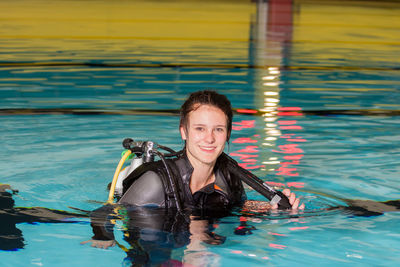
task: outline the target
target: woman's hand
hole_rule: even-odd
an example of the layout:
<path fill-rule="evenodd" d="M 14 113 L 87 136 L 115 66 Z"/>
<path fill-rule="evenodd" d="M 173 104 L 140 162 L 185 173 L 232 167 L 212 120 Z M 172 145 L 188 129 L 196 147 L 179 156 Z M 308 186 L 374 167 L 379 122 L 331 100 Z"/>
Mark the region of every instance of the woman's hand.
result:
<path fill-rule="evenodd" d="M 290 189 L 284 189 L 282 192 L 283 194 L 287 196 L 292 207 L 292 210 L 303 210 L 305 207 L 304 203 L 300 205 L 300 199 L 296 197 L 295 193 L 291 192 Z M 278 209 L 278 204 L 275 204 L 271 206 L 271 209 Z"/>
<path fill-rule="evenodd" d="M 84 241 L 79 244 L 81 244 L 92 243 L 91 246 L 94 247 L 98 248 L 107 249 L 110 247 L 111 247 L 115 246 L 116 242 L 115 240 L 101 240 L 89 239 L 91 240 Z"/>

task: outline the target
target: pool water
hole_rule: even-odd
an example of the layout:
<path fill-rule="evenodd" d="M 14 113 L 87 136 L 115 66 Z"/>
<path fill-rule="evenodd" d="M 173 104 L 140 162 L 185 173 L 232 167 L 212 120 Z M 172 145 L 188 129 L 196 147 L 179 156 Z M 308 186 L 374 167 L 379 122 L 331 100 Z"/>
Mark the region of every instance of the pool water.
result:
<path fill-rule="evenodd" d="M 212 88 L 227 95 L 235 110 L 232 138 L 226 151 L 244 167 L 277 188 L 291 188 L 306 205 L 306 210 L 298 214 L 279 213 L 235 214 L 213 221 L 213 232 L 226 238 L 222 244 L 214 245 L 195 241 L 179 245 L 169 241 L 169 232 L 160 233 L 166 238 L 143 246 L 151 248 L 151 262 L 168 266 L 239 266 L 289 266 L 325 265 L 330 266 L 397 266 L 400 259 L 399 212 L 386 212 L 379 216 L 356 216 L 347 210 L 327 208 L 347 205 L 346 199 L 383 201 L 399 199 L 400 122 L 399 23 L 400 3 L 391 1 L 302 1 L 153 1 L 38 1 L 1 2 L 0 51 L 0 120 L 1 126 L 0 181 L 18 191 L 13 197 L 16 207 L 41 207 L 72 212 L 97 209 L 108 199 L 107 185 L 111 180 L 121 155 L 123 139 L 148 140 L 179 150 L 184 145 L 179 137 L 177 112 L 183 100 L 193 90 Z M 15 225 L 23 234 L 24 248 L 0 251 L 1 266 L 130 266 L 132 262 L 123 248 L 131 246 L 124 239 L 124 224 L 116 221 L 114 232 L 119 245 L 105 250 L 79 244 L 93 236 L 89 218 L 76 218 L 60 223 L 19 223 Z M 234 230 L 244 222 L 256 228 L 247 235 L 237 235 Z M 248 199 L 264 200 L 255 190 L 247 188 Z M 2 230 L 6 228 L 9 217 L 1 217 Z M 9 238 L 2 233 L 1 243 Z"/>

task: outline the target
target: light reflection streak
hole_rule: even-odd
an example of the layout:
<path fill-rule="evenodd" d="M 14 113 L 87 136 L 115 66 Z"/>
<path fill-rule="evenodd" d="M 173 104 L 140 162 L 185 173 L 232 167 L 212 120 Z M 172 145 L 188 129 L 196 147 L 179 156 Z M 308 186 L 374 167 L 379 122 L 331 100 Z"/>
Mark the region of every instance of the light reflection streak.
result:
<path fill-rule="evenodd" d="M 279 82 L 266 82 L 262 84 L 265 86 L 269 86 L 274 87 L 279 85 Z"/>
<path fill-rule="evenodd" d="M 284 180 L 289 178 L 298 177 L 299 173 L 297 167 L 303 157 L 304 153 L 299 144 L 306 142 L 307 140 L 297 135 L 294 131 L 302 130 L 303 128 L 299 125 L 297 120 L 293 119 L 287 119 L 287 117 L 298 117 L 303 115 L 300 107 L 284 107 L 280 106 L 280 84 L 282 84 L 281 77 L 282 74 L 279 67 L 275 66 L 271 66 L 263 70 L 261 77 L 261 86 L 263 93 L 263 108 L 259 110 L 262 114 L 265 123 L 264 132 L 264 141 L 261 146 L 268 147 L 274 147 L 270 150 L 281 157 L 271 157 L 267 160 L 262 162 L 262 165 L 271 166 L 275 175 L 281 177 L 280 180 Z M 304 187 L 303 183 L 297 182 L 275 183 L 271 184 L 288 187 Z"/>
<path fill-rule="evenodd" d="M 265 76 L 261 78 L 264 80 L 273 80 L 277 78 L 274 76 Z"/>

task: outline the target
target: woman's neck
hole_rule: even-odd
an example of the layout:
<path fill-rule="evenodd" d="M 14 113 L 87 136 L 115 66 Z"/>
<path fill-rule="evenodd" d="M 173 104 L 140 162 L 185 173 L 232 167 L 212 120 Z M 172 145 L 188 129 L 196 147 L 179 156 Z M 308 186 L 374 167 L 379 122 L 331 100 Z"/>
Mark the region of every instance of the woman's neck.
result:
<path fill-rule="evenodd" d="M 194 163 L 196 164 L 192 164 L 193 168 L 193 172 L 190 181 L 190 188 L 192 193 L 194 193 L 202 188 L 207 185 L 211 183 L 215 182 L 214 168 L 214 164 Z"/>

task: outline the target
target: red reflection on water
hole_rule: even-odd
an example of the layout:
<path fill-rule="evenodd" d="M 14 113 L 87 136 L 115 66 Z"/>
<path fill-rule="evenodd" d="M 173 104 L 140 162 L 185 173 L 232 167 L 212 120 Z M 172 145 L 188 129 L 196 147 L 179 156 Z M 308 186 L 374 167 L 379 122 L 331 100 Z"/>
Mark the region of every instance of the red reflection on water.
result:
<path fill-rule="evenodd" d="M 281 116 L 301 116 L 304 114 L 297 112 L 278 112 L 278 114 L 276 115 Z"/>
<path fill-rule="evenodd" d="M 273 152 L 280 153 L 285 153 L 289 154 L 296 153 L 304 153 L 304 152 L 300 147 L 299 149 L 298 144 L 287 144 L 285 145 L 280 145 L 277 147 L 281 150 L 272 150 Z"/>
<path fill-rule="evenodd" d="M 297 125 L 293 125 L 291 126 L 280 126 L 279 129 L 284 130 L 293 130 L 293 129 L 297 130 L 301 130 L 302 128 L 302 127 Z"/>
<path fill-rule="evenodd" d="M 296 139 L 288 139 L 288 141 L 295 142 L 305 142 L 308 140 L 298 137 L 294 138 Z"/>
<path fill-rule="evenodd" d="M 231 142 L 234 143 L 257 143 L 258 141 L 259 140 L 250 139 L 252 138 L 243 137 L 241 138 L 237 138 Z"/>
<path fill-rule="evenodd" d="M 287 247 L 284 245 L 270 243 L 269 246 L 273 248 L 280 249 L 284 249 Z"/>
<path fill-rule="evenodd" d="M 296 176 L 300 175 L 296 172 L 297 170 L 297 168 L 291 167 L 290 168 L 287 166 L 292 165 L 297 165 L 299 164 L 299 160 L 294 160 L 290 162 L 281 162 L 281 167 L 278 168 L 277 171 L 276 175 L 283 175 L 292 176 Z"/>
<path fill-rule="evenodd" d="M 308 141 L 300 136 L 296 136 L 295 134 L 285 134 L 279 137 L 281 138 L 285 138 L 288 140 L 286 141 L 297 142 L 304 142 Z M 299 126 L 300 128 L 298 129 L 303 129 L 301 128 L 303 127 Z M 291 128 L 294 129 L 296 128 Z"/>
<path fill-rule="evenodd" d="M 265 167 L 264 165 L 257 164 L 257 159 L 259 155 L 255 153 L 259 153 L 259 146 L 255 145 L 249 145 L 244 148 L 230 153 L 230 156 L 235 157 L 239 157 L 238 164 L 242 167 L 249 170 L 257 169 Z M 253 128 L 255 127 L 255 120 L 243 120 L 239 122 L 233 122 L 233 130 L 239 131 L 244 129 Z M 260 136 L 258 134 L 251 137 L 240 137 L 233 140 L 232 143 L 244 144 L 248 143 L 253 144 L 257 143 Z"/>
<path fill-rule="evenodd" d="M 272 235 L 281 236 L 287 236 L 285 234 L 281 234 L 272 232 L 268 232 L 268 234 Z"/>
<path fill-rule="evenodd" d="M 264 182 L 268 185 L 276 187 L 291 187 L 300 188 L 304 188 L 304 182 L 287 182 L 286 184 L 284 183 L 275 182 L 269 181 Z"/>
<path fill-rule="evenodd" d="M 299 175 L 296 165 L 300 165 L 300 161 L 304 155 L 304 151 L 299 145 L 299 143 L 303 143 L 307 141 L 306 139 L 300 136 L 297 133 L 289 131 L 295 131 L 304 129 L 298 124 L 297 120 L 281 119 L 277 121 L 280 131 L 283 131 L 280 138 L 286 140 L 287 144 L 279 145 L 277 149 L 271 151 L 282 154 L 289 154 L 282 157 L 285 161 L 281 162 L 279 168 L 276 169 L 276 175 L 290 177 L 298 177 Z M 279 107 L 278 110 L 279 111 L 278 116 L 302 116 L 301 107 Z M 285 184 L 288 187 L 293 187 L 300 188 L 304 187 L 304 183 L 300 182 L 289 182 Z M 288 131 L 290 132 L 283 132 Z"/>
<path fill-rule="evenodd" d="M 300 111 L 302 110 L 301 107 L 278 107 L 277 110 L 280 111 Z"/>
<path fill-rule="evenodd" d="M 258 146 L 246 146 L 246 148 L 244 149 L 238 150 L 237 152 L 253 153 L 255 153 L 259 152 L 258 148 L 257 150 Z"/>
<path fill-rule="evenodd" d="M 241 113 L 254 114 L 258 112 L 257 110 L 247 109 L 237 109 L 236 111 L 239 113 Z"/>
<path fill-rule="evenodd" d="M 286 166 L 292 164 L 299 164 L 299 160 L 294 160 L 290 162 L 281 162 L 281 165 Z"/>
<path fill-rule="evenodd" d="M 288 229 L 292 231 L 295 230 L 302 230 L 310 228 L 307 226 L 303 226 L 305 227 L 292 227 Z"/>
<path fill-rule="evenodd" d="M 276 176 L 277 175 L 281 175 L 292 176 L 296 176 L 300 175 L 296 172 L 297 170 L 297 168 L 291 168 L 283 167 L 279 167 L 277 170 Z"/>
<path fill-rule="evenodd" d="M 301 109 L 300 107 L 279 107 L 277 110 L 279 111 L 277 115 L 280 116 L 302 116 Z"/>
<path fill-rule="evenodd" d="M 246 128 L 254 128 L 255 126 L 255 120 L 244 120 L 240 122 L 233 122 L 232 125 L 233 123 L 232 129 L 235 130 L 239 131 Z"/>
<path fill-rule="evenodd" d="M 303 188 L 304 188 L 304 182 L 288 182 L 287 185 L 288 187 Z"/>
<path fill-rule="evenodd" d="M 268 181 L 264 182 L 268 185 L 273 186 L 279 187 L 283 187 L 286 185 L 283 183 Z"/>

